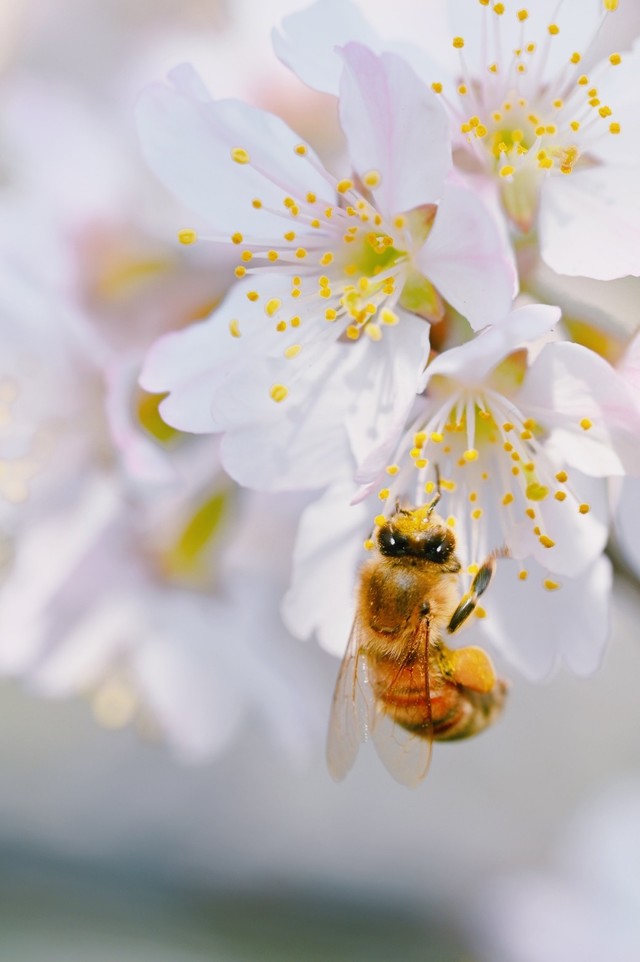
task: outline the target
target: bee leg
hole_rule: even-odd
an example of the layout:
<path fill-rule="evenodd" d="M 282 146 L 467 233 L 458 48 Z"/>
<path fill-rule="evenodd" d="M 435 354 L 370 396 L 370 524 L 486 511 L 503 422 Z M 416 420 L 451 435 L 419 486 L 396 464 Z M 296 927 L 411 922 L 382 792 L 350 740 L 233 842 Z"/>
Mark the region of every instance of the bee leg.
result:
<path fill-rule="evenodd" d="M 479 598 L 487 588 L 494 574 L 496 562 L 496 555 L 492 554 L 480 567 L 473 580 L 470 589 L 462 598 L 451 618 L 447 629 L 449 633 L 455 632 L 467 619 L 476 607 Z"/>

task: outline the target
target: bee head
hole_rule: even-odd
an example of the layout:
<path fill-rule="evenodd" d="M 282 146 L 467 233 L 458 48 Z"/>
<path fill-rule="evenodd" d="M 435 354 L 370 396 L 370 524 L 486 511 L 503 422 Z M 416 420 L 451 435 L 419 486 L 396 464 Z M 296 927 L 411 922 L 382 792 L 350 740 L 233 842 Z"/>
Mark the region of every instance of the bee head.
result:
<path fill-rule="evenodd" d="M 400 509 L 378 530 L 378 546 L 382 554 L 388 557 L 409 557 L 444 565 L 451 560 L 456 562 L 454 566 L 448 565 L 447 570 L 459 570 L 457 559 L 452 559 L 455 549 L 455 537 L 439 516 L 434 514 L 435 501 L 412 510 Z"/>

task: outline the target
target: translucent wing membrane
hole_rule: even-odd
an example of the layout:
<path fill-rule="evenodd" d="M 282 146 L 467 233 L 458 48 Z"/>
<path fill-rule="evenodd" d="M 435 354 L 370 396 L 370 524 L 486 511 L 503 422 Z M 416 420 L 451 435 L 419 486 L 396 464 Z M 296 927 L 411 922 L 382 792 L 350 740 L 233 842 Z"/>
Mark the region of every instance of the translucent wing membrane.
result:
<path fill-rule="evenodd" d="M 327 762 L 330 774 L 337 781 L 342 780 L 353 766 L 360 744 L 366 740 L 375 718 L 375 697 L 370 681 L 366 659 L 361 649 L 362 631 L 357 618 L 354 623 L 335 687 L 331 712 L 327 744 Z"/>

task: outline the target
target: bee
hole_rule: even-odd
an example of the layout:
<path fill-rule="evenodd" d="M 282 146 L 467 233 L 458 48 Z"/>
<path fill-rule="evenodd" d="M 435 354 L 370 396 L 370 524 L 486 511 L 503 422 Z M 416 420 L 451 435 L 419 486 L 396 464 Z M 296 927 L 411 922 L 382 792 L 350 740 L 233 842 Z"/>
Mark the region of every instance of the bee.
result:
<path fill-rule="evenodd" d="M 508 685 L 497 677 L 489 656 L 480 648 L 472 646 L 451 650 L 443 640 L 460 628 L 475 609 L 478 599 L 491 582 L 497 558 L 505 551 L 495 552 L 480 566 L 467 593 L 459 598 L 458 575 L 461 569 L 454 534 L 435 510 L 440 494 L 427 504 L 410 510 L 397 507 L 395 513 L 378 529 L 375 553 L 361 568 L 357 599 L 357 612 L 334 692 L 327 747 L 328 768 L 333 778 L 340 781 L 353 765 L 360 743 L 371 736 L 384 765 L 399 782 L 413 787 L 427 774 L 433 740 L 445 741 L 472 737 L 493 723 L 503 708 Z"/>

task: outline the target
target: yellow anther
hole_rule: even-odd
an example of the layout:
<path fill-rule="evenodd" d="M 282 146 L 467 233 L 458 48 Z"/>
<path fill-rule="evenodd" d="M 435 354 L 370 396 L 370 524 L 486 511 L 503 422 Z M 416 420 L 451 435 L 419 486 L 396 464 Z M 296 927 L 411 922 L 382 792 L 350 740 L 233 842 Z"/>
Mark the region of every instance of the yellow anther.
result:
<path fill-rule="evenodd" d="M 267 254 L 267 258 L 272 262 L 274 262 L 278 260 L 279 256 L 278 252 L 274 250 L 270 250 Z"/>
<path fill-rule="evenodd" d="M 308 251 L 304 248 L 300 248 L 296 249 L 295 254 L 296 258 L 300 259 L 304 259 L 307 255 Z"/>
<path fill-rule="evenodd" d="M 620 124 L 616 122 L 612 122 L 609 126 L 609 130 L 612 134 L 616 135 L 620 133 L 621 129 L 621 125 Z"/>
<path fill-rule="evenodd" d="M 250 157 L 248 152 L 243 148 L 237 147 L 231 149 L 231 156 L 234 161 L 239 164 L 246 164 L 250 162 Z"/>
<path fill-rule="evenodd" d="M 480 508 L 476 508 L 471 512 L 471 516 L 473 520 L 479 520 L 483 515 L 483 510 Z"/>
<path fill-rule="evenodd" d="M 460 84 L 457 89 L 459 94 L 463 96 L 467 94 L 468 90 L 467 86 L 464 84 Z"/>
<path fill-rule="evenodd" d="M 452 44 L 455 49 L 462 49 L 464 46 L 464 40 L 461 36 L 453 37 Z"/>
<path fill-rule="evenodd" d="M 512 451 L 513 451 L 513 445 L 509 442 L 504 442 L 503 447 L 504 450 L 508 453 Z"/>
<path fill-rule="evenodd" d="M 546 578 L 543 582 L 543 585 L 546 590 L 553 591 L 558 589 L 561 587 L 559 583 Z"/>
<path fill-rule="evenodd" d="M 234 270 L 235 276 L 240 279 L 246 275 L 246 268 L 242 265 L 238 265 Z"/>
<path fill-rule="evenodd" d="M 258 198 L 254 198 L 252 201 L 252 205 L 255 209 L 259 209 L 263 207 L 262 201 Z"/>
<path fill-rule="evenodd" d="M 284 320 L 280 320 L 276 325 L 276 331 L 281 333 L 287 330 L 287 322 Z"/>
<path fill-rule="evenodd" d="M 580 427 L 585 431 L 589 430 L 592 426 L 592 422 L 587 418 L 583 418 L 580 422 Z"/>
<path fill-rule="evenodd" d="M 619 53 L 612 53 L 609 57 L 609 62 L 615 66 L 621 63 L 622 59 Z"/>
<path fill-rule="evenodd" d="M 427 440 L 427 436 L 426 432 L 421 431 L 414 434 L 413 442 L 416 447 L 422 447 Z"/>
<path fill-rule="evenodd" d="M 325 312 L 325 319 L 330 322 L 336 321 L 337 316 L 337 311 L 332 308 L 328 308 Z"/>
<path fill-rule="evenodd" d="M 527 440 L 532 439 L 533 435 L 531 431 L 524 429 L 520 434 L 520 438 L 523 440 Z"/>
<path fill-rule="evenodd" d="M 560 31 L 560 30 L 557 24 L 550 24 L 548 27 L 548 33 L 553 36 L 558 35 Z"/>
<path fill-rule="evenodd" d="M 487 136 L 488 130 L 483 124 L 479 124 L 475 129 L 475 133 L 476 137 L 481 139 Z"/>
<path fill-rule="evenodd" d="M 619 0 L 603 0 L 603 4 L 606 11 L 611 12 L 618 10 Z"/>
<path fill-rule="evenodd" d="M 435 443 L 441 443 L 444 439 L 443 435 L 441 433 L 437 432 L 432 432 L 430 436 L 430 440 Z"/>
<path fill-rule="evenodd" d="M 493 8 L 493 11 L 498 15 L 503 15 L 505 11 L 505 7 L 503 3 L 496 3 Z"/>
<path fill-rule="evenodd" d="M 479 453 L 477 449 L 468 449 L 464 452 L 463 456 L 465 461 L 470 462 L 476 461 L 478 459 Z"/>
<path fill-rule="evenodd" d="M 320 261 L 321 266 L 327 266 L 333 262 L 334 256 L 332 252 L 328 251 L 321 256 Z"/>
<path fill-rule="evenodd" d="M 499 175 L 504 178 L 511 176 L 514 172 L 514 167 L 510 165 L 505 165 L 499 170 Z"/>
<path fill-rule="evenodd" d="M 522 22 L 528 19 L 529 15 L 528 11 L 525 9 L 521 9 L 521 10 L 517 12 L 517 16 L 520 21 Z"/>
<path fill-rule="evenodd" d="M 531 508 L 526 508 L 525 511 L 526 516 L 530 518 L 531 520 L 535 520 L 536 515 L 535 514 L 535 510 Z"/>
<path fill-rule="evenodd" d="M 339 181 L 336 186 L 337 191 L 342 194 L 347 192 L 353 188 L 353 182 L 349 179 L 346 178 Z"/>
<path fill-rule="evenodd" d="M 582 60 L 581 55 L 579 52 L 575 52 L 571 55 L 570 60 L 570 62 L 575 65 L 576 65 Z"/>
<path fill-rule="evenodd" d="M 386 467 L 386 471 L 390 476 L 394 476 L 398 474 L 400 469 L 397 464 L 391 464 Z"/>
<path fill-rule="evenodd" d="M 511 470 L 512 475 L 517 476 L 520 474 L 520 468 L 517 466 L 513 466 Z"/>
<path fill-rule="evenodd" d="M 553 107 L 557 109 L 561 109 L 564 105 L 564 104 L 563 100 L 558 98 L 553 101 Z"/>
<path fill-rule="evenodd" d="M 557 501 L 561 502 L 565 500 L 567 496 L 566 492 L 560 490 L 556 492 L 555 493 L 554 497 Z"/>
<path fill-rule="evenodd" d="M 385 501 L 389 498 L 390 493 L 390 489 L 388 488 L 383 488 L 378 492 L 378 496 L 380 500 Z"/>
<path fill-rule="evenodd" d="M 588 84 L 589 83 L 589 79 L 587 75 L 582 75 L 577 79 L 577 84 L 580 85 L 584 86 Z"/>
<path fill-rule="evenodd" d="M 574 120 L 569 125 L 571 129 L 575 132 L 577 132 L 580 128 L 580 122 Z"/>
<path fill-rule="evenodd" d="M 243 242 L 244 238 L 241 232 L 236 232 L 231 235 L 231 240 L 234 245 L 238 245 Z"/>
<path fill-rule="evenodd" d="M 531 42 L 526 45 L 526 52 L 530 54 L 534 53 L 536 49 L 536 44 L 532 42 Z"/>
<path fill-rule="evenodd" d="M 433 82 L 431 85 L 431 89 L 432 89 L 434 93 L 438 94 L 442 93 L 443 87 L 442 83 L 438 82 Z"/>
<path fill-rule="evenodd" d="M 555 546 L 555 542 L 546 535 L 539 535 L 539 542 L 546 548 L 551 548 Z"/>
<path fill-rule="evenodd" d="M 256 302 L 259 298 L 260 294 L 256 291 L 249 291 L 246 295 L 248 299 L 252 302 Z"/>
<path fill-rule="evenodd" d="M 278 403 L 284 401 L 288 395 L 288 389 L 283 384 L 277 384 L 273 385 L 269 392 L 271 399 Z"/>
<path fill-rule="evenodd" d="M 504 506 L 508 506 L 509 504 L 513 503 L 514 499 L 514 495 L 510 492 L 506 492 L 502 499 L 502 503 Z"/>
<path fill-rule="evenodd" d="M 295 344 L 286 348 L 284 352 L 284 356 L 288 359 L 292 359 L 299 355 L 302 349 L 300 344 Z"/>
<path fill-rule="evenodd" d="M 295 231 L 288 231 L 283 234 L 284 239 L 291 242 L 295 239 L 296 235 Z"/>
<path fill-rule="evenodd" d="M 380 312 L 380 319 L 382 323 L 388 326 L 396 326 L 399 322 L 399 317 L 395 312 L 388 308 L 383 308 Z"/>
<path fill-rule="evenodd" d="M 370 539 L 366 539 L 363 543 L 364 548 L 369 551 L 373 549 L 374 547 L 374 541 Z"/>
<path fill-rule="evenodd" d="M 361 332 L 360 328 L 355 325 L 349 325 L 346 329 L 345 333 L 348 338 L 352 340 L 357 340 L 360 336 L 360 332 Z"/>
<path fill-rule="evenodd" d="M 485 609 L 481 606 L 477 605 L 475 609 L 475 616 L 478 618 L 483 619 L 487 617 L 487 613 Z"/>
<path fill-rule="evenodd" d="M 605 105 L 600 107 L 598 111 L 599 115 L 604 119 L 612 114 L 612 111 L 610 107 Z"/>
<path fill-rule="evenodd" d="M 370 188 L 374 188 L 378 186 L 381 182 L 381 173 L 377 170 L 371 170 L 364 174 L 363 178 L 363 182 L 366 186 Z"/>
<path fill-rule="evenodd" d="M 239 325 L 239 321 L 236 319 L 232 319 L 229 323 L 229 331 L 233 337 L 238 338 L 241 336 L 241 333 Z"/>
<path fill-rule="evenodd" d="M 508 433 L 514 429 L 514 425 L 513 424 L 509 422 L 505 422 L 502 426 L 503 430 Z"/>
<path fill-rule="evenodd" d="M 368 322 L 364 328 L 365 333 L 368 335 L 370 339 L 376 342 L 382 340 L 382 332 L 379 326 L 372 322 Z"/>
<path fill-rule="evenodd" d="M 580 504 L 578 513 L 585 514 L 589 513 L 590 509 L 590 505 L 587 503 Z"/>
<path fill-rule="evenodd" d="M 453 516 L 449 516 L 446 520 L 447 527 L 448 526 L 452 528 L 455 527 L 456 523 L 456 518 Z"/>
<path fill-rule="evenodd" d="M 520 570 L 520 571 L 518 576 L 520 580 L 524 581 L 527 580 L 528 576 L 528 571 L 525 569 Z"/>
<path fill-rule="evenodd" d="M 190 229 L 184 229 L 179 231 L 177 235 L 180 243 L 184 245 L 190 245 L 196 242 L 197 238 L 197 234 L 194 230 Z"/>
<path fill-rule="evenodd" d="M 246 262 L 250 262 L 253 258 L 253 253 L 248 250 L 244 250 L 240 256 L 242 261 Z"/>
<path fill-rule="evenodd" d="M 292 328 L 297 328 L 299 327 L 301 323 L 301 319 L 299 316 L 295 315 L 291 317 L 290 322 Z"/>
<path fill-rule="evenodd" d="M 473 491 L 469 493 L 469 500 L 471 503 L 475 503 L 477 501 L 478 497 L 478 496 L 477 492 Z"/>
<path fill-rule="evenodd" d="M 276 312 L 280 309 L 282 303 L 279 298 L 272 298 L 267 301 L 264 310 L 268 317 L 273 317 Z"/>
<path fill-rule="evenodd" d="M 568 474 L 564 471 L 559 471 L 555 476 L 557 481 L 561 483 L 565 483 L 568 479 Z"/>
<path fill-rule="evenodd" d="M 538 502 L 546 499 L 549 493 L 549 489 L 538 482 L 531 482 L 527 487 L 525 492 L 527 499 Z"/>
<path fill-rule="evenodd" d="M 306 145 L 302 143 L 295 145 L 294 150 L 296 154 L 300 156 L 304 156 L 308 153 L 308 149 Z"/>

